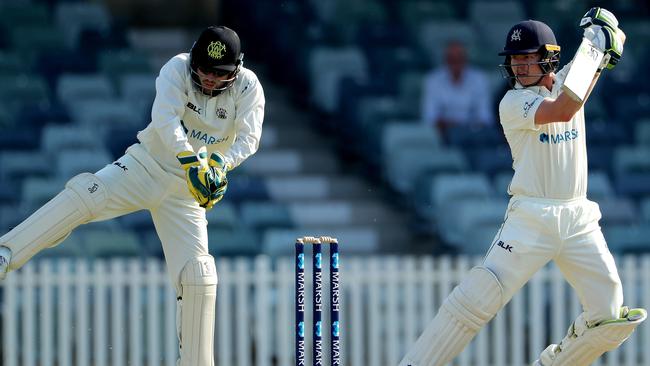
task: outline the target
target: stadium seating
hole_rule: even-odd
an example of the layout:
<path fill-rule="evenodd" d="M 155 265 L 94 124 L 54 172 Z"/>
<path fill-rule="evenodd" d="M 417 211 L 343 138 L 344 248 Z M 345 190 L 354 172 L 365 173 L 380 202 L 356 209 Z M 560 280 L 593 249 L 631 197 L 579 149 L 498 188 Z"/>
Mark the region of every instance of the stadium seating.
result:
<path fill-rule="evenodd" d="M 604 233 L 609 249 L 616 253 L 641 253 L 650 251 L 650 227 L 639 225 L 613 225 L 604 229 Z"/>
<path fill-rule="evenodd" d="M 92 2 L 62 2 L 55 7 L 54 16 L 56 23 L 63 31 L 65 39 L 65 43 L 68 48 L 74 48 L 78 46 L 80 36 L 83 30 L 93 29 L 102 32 L 108 32 L 111 25 L 111 19 L 107 9 L 104 4 Z"/>
<path fill-rule="evenodd" d="M 415 191 L 413 200 L 416 212 L 422 217 L 432 221 L 430 225 L 435 226 L 439 212 L 445 212 L 446 208 L 464 200 L 487 200 L 494 195 L 491 185 L 487 177 L 480 173 L 466 173 L 462 174 L 445 173 L 441 174 L 433 174 L 422 177 L 419 181 Z"/>
<path fill-rule="evenodd" d="M 238 226 L 241 220 L 235 207 L 232 203 L 225 201 L 227 202 L 221 202 L 218 204 L 211 210 L 206 213 L 206 218 L 208 221 L 208 225 L 210 229 L 232 230 Z"/>
<path fill-rule="evenodd" d="M 431 241 L 428 251 L 482 254 L 489 248 L 503 218 L 512 171 L 512 159 L 500 126 L 487 129 L 450 128 L 442 139 L 437 130 L 420 122 L 421 80 L 431 67 L 441 65 L 445 43 L 456 38 L 467 44 L 471 63 L 487 73 L 496 105 L 505 85 L 495 68 L 506 30 L 515 22 L 527 18 L 543 19 L 553 27 L 564 51 L 574 49 L 577 18 L 584 13 L 584 3 L 563 1 L 413 0 L 394 2 L 380 0 L 350 4 L 342 10 L 336 7 L 342 2 L 293 2 L 280 10 L 266 4 L 264 16 L 253 15 L 241 32 L 247 64 L 259 75 L 267 98 L 265 125 L 259 152 L 229 174 L 229 187 L 225 199 L 207 213 L 210 251 L 216 256 L 285 255 L 293 250 L 291 244 L 297 236 L 318 233 L 337 235 L 351 253 L 362 254 L 384 250 L 408 252 Z M 184 28 L 129 27 L 111 13 L 112 4 L 89 1 L 22 0 L 0 3 L 0 63 L 0 229 L 8 229 L 63 188 L 63 184 L 75 173 L 98 170 L 122 154 L 149 121 L 159 67 L 176 53 L 187 52 L 197 34 Z M 650 221 L 650 110 L 642 60 L 649 55 L 642 42 L 627 42 L 625 57 L 615 72 L 603 76 L 585 108 L 590 173 L 588 197 L 599 203 L 603 216 L 601 224 L 613 252 L 647 251 L 647 226 Z M 151 255 L 162 258 L 163 252 L 148 211 L 139 211 L 109 222 L 86 224 L 62 245 L 43 252 L 40 256 L 83 256 L 98 257 Z M 630 40 L 648 39 L 650 27 L 645 19 L 629 12 L 628 4 L 611 4 Z M 124 242 L 117 246 L 110 245 L 107 233 Z M 262 44 L 252 35 L 265 34 Z"/>
<path fill-rule="evenodd" d="M 426 173 L 433 173 L 460 172 L 466 171 L 469 167 L 467 160 L 461 150 L 453 148 L 444 148 L 436 149 L 433 147 L 417 147 L 405 146 L 395 153 L 391 158 L 387 160 L 384 172 L 384 176 L 389 185 L 397 191 L 403 194 L 408 194 L 412 191 L 414 184 L 420 175 Z"/>

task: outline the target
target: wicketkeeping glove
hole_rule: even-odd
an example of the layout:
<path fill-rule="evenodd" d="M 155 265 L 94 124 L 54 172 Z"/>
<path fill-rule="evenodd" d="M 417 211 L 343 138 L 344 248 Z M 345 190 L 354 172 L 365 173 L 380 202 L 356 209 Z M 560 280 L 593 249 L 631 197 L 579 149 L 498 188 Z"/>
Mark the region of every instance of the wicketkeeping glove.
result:
<path fill-rule="evenodd" d="M 584 38 L 588 39 L 598 48 L 603 51 L 606 55 L 599 69 L 605 68 L 612 69 L 615 67 L 622 56 L 623 51 L 623 47 L 626 37 L 623 31 L 618 28 L 618 21 L 612 12 L 602 8 L 594 7 L 589 10 L 583 17 L 580 22 L 580 26 L 584 29 Z"/>
<path fill-rule="evenodd" d="M 218 202 L 222 199 L 227 187 L 227 181 L 226 174 L 229 168 L 222 155 L 216 152 L 212 154 L 209 160 L 207 158 L 207 149 L 202 146 L 197 154 L 192 151 L 184 151 L 178 154 L 177 158 L 186 172 L 186 180 L 189 190 L 192 195 L 201 206 L 209 210 Z"/>

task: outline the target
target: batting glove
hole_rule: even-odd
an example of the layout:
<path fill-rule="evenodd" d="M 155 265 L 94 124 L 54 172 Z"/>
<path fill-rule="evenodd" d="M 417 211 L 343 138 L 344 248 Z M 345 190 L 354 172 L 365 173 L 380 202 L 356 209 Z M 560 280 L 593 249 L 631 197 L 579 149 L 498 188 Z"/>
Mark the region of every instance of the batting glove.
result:
<path fill-rule="evenodd" d="M 613 29 L 617 29 L 619 24 L 617 19 L 614 14 L 606 9 L 598 7 L 592 7 L 582 18 L 580 21 L 580 28 L 587 28 L 592 25 L 607 26 Z"/>
<path fill-rule="evenodd" d="M 618 21 L 612 12 L 602 8 L 594 7 L 589 10 L 583 17 L 580 22 L 580 26 L 584 29 L 584 38 L 588 39 L 598 48 L 606 54 L 598 70 L 605 68 L 613 69 L 617 64 L 622 56 L 623 51 L 623 47 L 626 37 L 623 31 L 618 28 Z"/>

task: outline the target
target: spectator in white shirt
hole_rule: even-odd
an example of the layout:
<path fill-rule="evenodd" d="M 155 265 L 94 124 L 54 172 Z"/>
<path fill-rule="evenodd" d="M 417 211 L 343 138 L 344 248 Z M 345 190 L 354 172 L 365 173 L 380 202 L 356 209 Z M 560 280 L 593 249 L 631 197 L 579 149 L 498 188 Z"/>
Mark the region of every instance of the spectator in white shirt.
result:
<path fill-rule="evenodd" d="M 467 58 L 465 46 L 460 41 L 452 40 L 447 45 L 445 53 L 445 65 L 438 67 L 426 75 L 423 82 L 423 90 L 421 108 L 421 114 L 423 123 L 434 126 L 439 129 L 443 137 L 447 129 L 452 126 L 477 126 L 482 127 L 494 125 L 494 120 L 492 104 L 492 98 L 487 79 L 483 72 L 467 64 Z"/>

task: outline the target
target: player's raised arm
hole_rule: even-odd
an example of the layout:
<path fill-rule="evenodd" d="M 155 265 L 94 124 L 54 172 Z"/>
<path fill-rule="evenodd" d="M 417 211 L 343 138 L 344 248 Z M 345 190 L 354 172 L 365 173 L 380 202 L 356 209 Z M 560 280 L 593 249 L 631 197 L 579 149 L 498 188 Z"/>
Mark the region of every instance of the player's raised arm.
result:
<path fill-rule="evenodd" d="M 612 13 L 602 8 L 592 8 L 581 18 L 580 25 L 584 30 L 583 40 L 572 61 L 566 68 L 566 72 L 554 82 L 561 85 L 561 91 L 556 98 L 545 98 L 535 114 L 535 123 L 540 125 L 548 123 L 569 121 L 584 104 L 588 98 L 599 77 L 601 72 L 604 68 L 613 69 L 621 58 L 623 51 L 623 45 L 625 41 L 625 34 L 618 27 L 618 21 Z"/>

